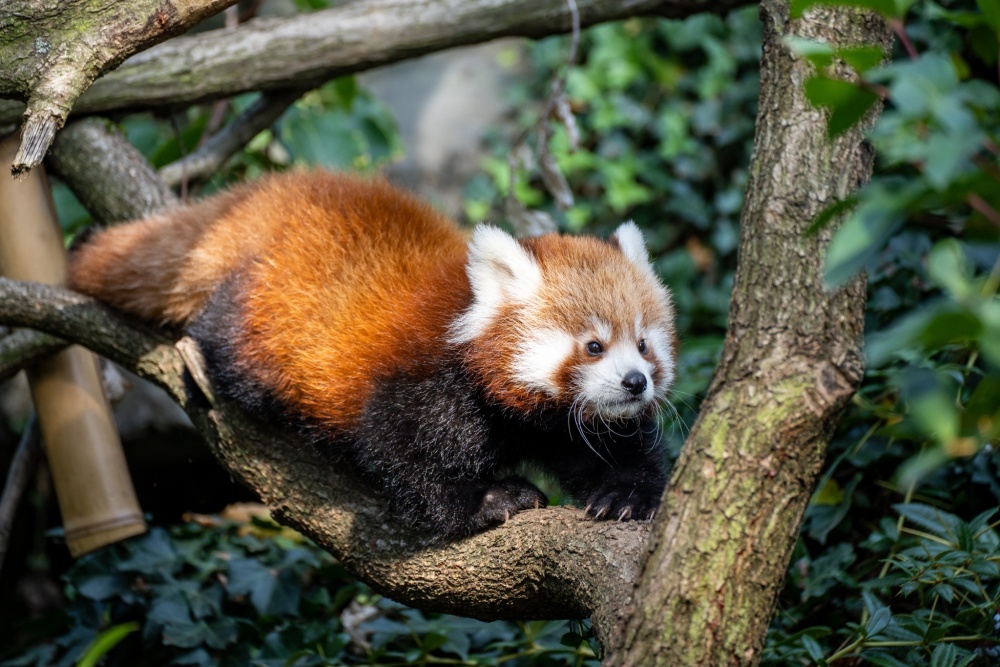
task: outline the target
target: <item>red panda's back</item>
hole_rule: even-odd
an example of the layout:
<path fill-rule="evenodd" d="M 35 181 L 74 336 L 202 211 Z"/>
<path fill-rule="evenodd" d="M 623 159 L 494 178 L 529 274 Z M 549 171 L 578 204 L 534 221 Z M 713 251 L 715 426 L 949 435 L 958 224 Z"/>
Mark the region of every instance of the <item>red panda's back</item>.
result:
<path fill-rule="evenodd" d="M 219 285 L 236 275 L 240 287 L 234 300 L 220 307 L 235 308 L 241 334 L 231 344 L 241 369 L 299 415 L 333 428 L 351 428 L 376 383 L 399 371 L 420 373 L 440 358 L 450 322 L 471 298 L 465 271 L 466 236 L 449 220 L 418 199 L 379 180 L 319 171 L 280 174 L 162 217 L 109 229 L 84 246 L 73 263 L 71 286 L 146 318 L 188 324 Z"/>
<path fill-rule="evenodd" d="M 267 198 L 266 204 L 294 208 L 271 249 L 263 254 L 250 275 L 244 307 L 246 335 L 241 344 L 242 358 L 271 374 L 261 378 L 285 404 L 296 405 L 303 414 L 324 424 L 348 428 L 354 424 L 375 384 L 401 371 L 423 373 L 441 359 L 450 323 L 471 298 L 465 271 L 466 236 L 427 204 L 380 181 L 318 173 L 294 181 L 277 196 Z M 295 191 L 296 198 L 289 202 L 288 191 Z"/>

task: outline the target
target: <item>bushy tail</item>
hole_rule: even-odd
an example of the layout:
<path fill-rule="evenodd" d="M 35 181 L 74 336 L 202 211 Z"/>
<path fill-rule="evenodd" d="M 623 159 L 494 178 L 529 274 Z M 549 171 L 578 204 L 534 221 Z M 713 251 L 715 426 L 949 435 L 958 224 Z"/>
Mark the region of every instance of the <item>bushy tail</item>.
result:
<path fill-rule="evenodd" d="M 195 205 L 177 208 L 152 217 L 113 226 L 97 233 L 71 254 L 68 275 L 68 287 L 95 297 L 117 308 L 153 322 L 171 325 L 185 325 L 198 313 L 220 280 L 219 271 L 210 271 L 191 257 L 214 222 L 246 197 L 246 188 L 239 188 Z"/>

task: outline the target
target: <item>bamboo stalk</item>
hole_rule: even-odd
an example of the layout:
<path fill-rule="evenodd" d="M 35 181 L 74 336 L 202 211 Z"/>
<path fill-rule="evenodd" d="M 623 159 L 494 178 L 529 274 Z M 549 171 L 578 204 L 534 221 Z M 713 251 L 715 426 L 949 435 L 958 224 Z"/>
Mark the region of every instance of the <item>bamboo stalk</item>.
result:
<path fill-rule="evenodd" d="M 146 526 L 135 493 L 108 403 L 104 395 L 96 358 L 80 346 L 72 346 L 35 364 L 27 372 L 37 416 L 63 519 L 66 541 L 72 556 L 78 556 L 110 543 L 145 532 Z M 17 279 L 57 285 L 64 283 L 67 259 L 45 173 L 37 167 L 25 178 L 16 181 L 9 173 L 0 174 L 0 274 Z M 18 144 L 16 135 L 10 135 L 0 140 L 0 164 L 12 159 Z"/>

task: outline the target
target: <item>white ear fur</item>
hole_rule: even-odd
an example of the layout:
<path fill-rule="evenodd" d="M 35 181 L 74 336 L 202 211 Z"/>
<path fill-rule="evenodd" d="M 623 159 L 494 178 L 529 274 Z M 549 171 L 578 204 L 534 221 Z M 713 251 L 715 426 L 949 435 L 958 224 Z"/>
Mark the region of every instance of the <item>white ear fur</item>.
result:
<path fill-rule="evenodd" d="M 538 293 L 542 280 L 541 271 L 531 254 L 512 237 L 498 228 L 488 225 L 478 225 L 469 244 L 466 269 L 473 295 L 473 303 L 454 323 L 452 329 L 452 342 L 465 342 L 478 336 L 489 326 L 497 313 L 506 304 L 512 302 L 523 303 L 529 301 Z"/>
<path fill-rule="evenodd" d="M 612 236 L 625 256 L 637 266 L 644 270 L 653 271 L 652 266 L 650 262 L 642 233 L 633 221 L 627 221 L 619 226 Z"/>

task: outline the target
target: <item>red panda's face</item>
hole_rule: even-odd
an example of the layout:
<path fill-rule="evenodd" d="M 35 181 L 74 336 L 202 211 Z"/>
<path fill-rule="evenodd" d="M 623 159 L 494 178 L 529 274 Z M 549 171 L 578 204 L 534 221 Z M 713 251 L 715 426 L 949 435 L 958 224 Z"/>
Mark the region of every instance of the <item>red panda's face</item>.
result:
<path fill-rule="evenodd" d="M 625 223 L 608 242 L 586 237 L 545 236 L 518 242 L 495 227 L 478 227 L 470 246 L 468 270 L 474 302 L 453 324 L 452 341 L 472 343 L 479 374 L 487 378 L 488 390 L 513 407 L 527 408 L 554 403 L 572 409 L 580 418 L 612 420 L 633 417 L 647 412 L 663 398 L 674 378 L 673 311 L 668 291 L 657 279 L 649 263 L 641 234 L 633 223 Z"/>

